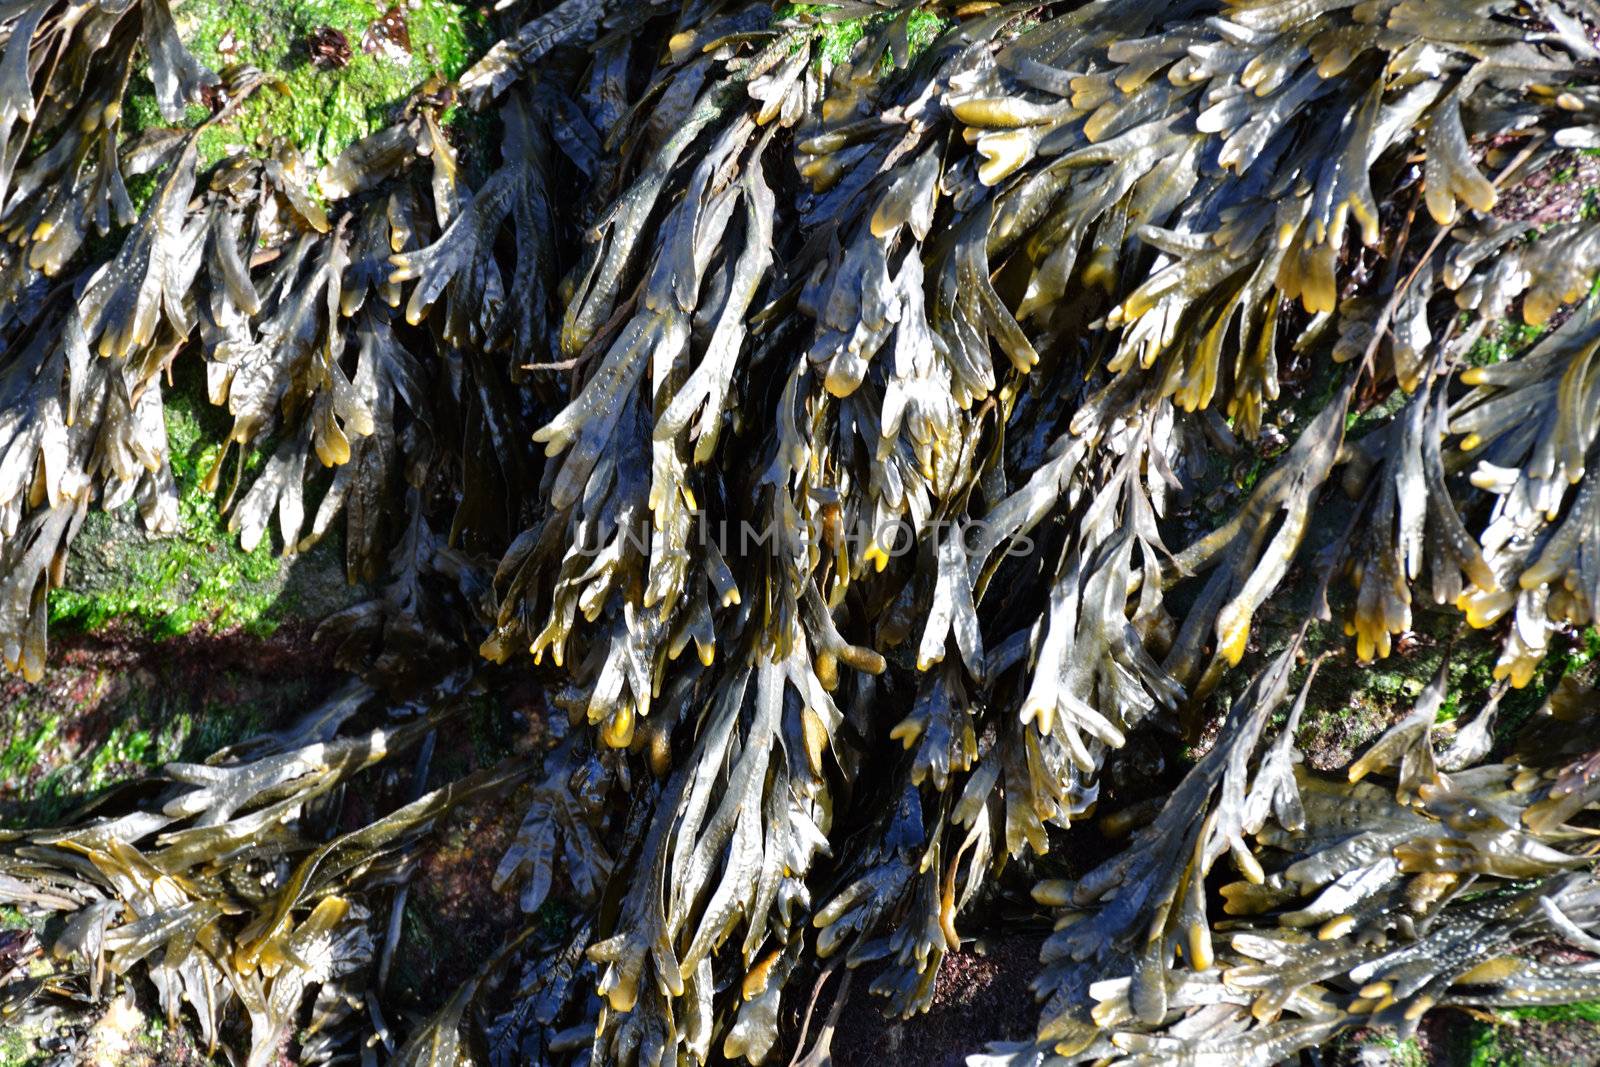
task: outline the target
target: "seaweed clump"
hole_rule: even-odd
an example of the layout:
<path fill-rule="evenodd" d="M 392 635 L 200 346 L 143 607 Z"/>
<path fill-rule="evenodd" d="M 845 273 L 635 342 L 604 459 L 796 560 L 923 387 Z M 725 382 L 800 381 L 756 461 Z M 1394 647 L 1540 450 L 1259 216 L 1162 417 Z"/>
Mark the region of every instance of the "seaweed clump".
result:
<path fill-rule="evenodd" d="M 398 1063 L 767 1061 L 792 1042 L 799 991 L 832 959 L 874 968 L 870 989 L 895 1016 L 926 1011 L 941 962 L 1018 869 L 1056 921 L 1033 988 L 1043 1004 L 1037 1038 L 977 1062 L 1275 1062 L 1361 1026 L 1411 1031 L 1434 1008 L 1567 1003 L 1596 997 L 1592 690 L 1564 682 L 1517 728 L 1495 728 L 1501 698 L 1532 683 L 1559 638 L 1593 624 L 1599 590 L 1600 228 L 1582 216 L 1541 229 L 1493 215 L 1501 196 L 1563 149 L 1596 147 L 1596 12 L 1554 3 L 1110 2 L 1018 9 L 988 5 L 510 5 L 506 35 L 458 78 L 428 77 L 386 125 L 322 161 L 278 142 L 206 159 L 204 141 L 273 81 L 244 62 L 213 74 L 189 52 L 160 1 L 78 9 L 50 1 L 12 14 L 0 72 L 0 391 L 0 653 L 30 678 L 45 669 L 47 598 L 87 509 L 136 503 L 150 531 L 172 531 L 177 498 L 163 419 L 163 379 L 174 360 L 195 360 L 231 425 L 207 478 L 243 548 L 306 549 L 343 520 L 346 571 L 379 594 L 328 619 L 323 635 L 367 686 L 288 733 L 167 770 L 121 810 L 5 841 L 0 900 L 67 916 L 50 971 L 14 983 L 27 1012 L 72 1014 L 133 979 L 246 1063 L 266 1063 L 310 1004 L 301 1058 L 334 1060 L 370 1034 Z M 395 890 L 387 930 L 367 900 L 404 883 L 414 844 L 450 808 L 515 787 L 528 811 L 494 878 L 529 925 L 403 1039 L 389 1029 L 382 983 L 406 896 Z M 1362 663 L 1393 655 L 1423 596 L 1498 642 L 1487 706 L 1436 745 L 1444 676 L 1337 781 L 1301 767 L 1295 729 L 1318 676 L 1305 625 L 1286 641 L 1266 620 L 1296 596 L 1312 619 L 1341 623 Z M 426 756 L 465 685 L 531 659 L 566 717 L 549 750 L 417 795 L 330 838 L 346 783 L 410 746 Z M 1209 746 L 1164 794 L 1133 795 L 1127 762 L 1209 732 Z M 202 105 L 198 123 L 121 136 L 119 106 L 138 59 L 169 122 Z M 493 123 L 499 161 L 464 167 L 444 122 L 453 107 Z M 1476 344 L 1510 313 L 1545 331 L 1506 361 L 1481 366 Z M 1131 837 L 1086 871 L 1062 866 L 1097 817 Z M 1193 521 L 1227 465 L 1256 469 L 1217 522 Z M 125 183 L 148 174 L 154 191 L 136 211 Z M 82 85 L 90 62 L 120 75 Z M 1552 963 L 1552 942 L 1589 961 Z"/>

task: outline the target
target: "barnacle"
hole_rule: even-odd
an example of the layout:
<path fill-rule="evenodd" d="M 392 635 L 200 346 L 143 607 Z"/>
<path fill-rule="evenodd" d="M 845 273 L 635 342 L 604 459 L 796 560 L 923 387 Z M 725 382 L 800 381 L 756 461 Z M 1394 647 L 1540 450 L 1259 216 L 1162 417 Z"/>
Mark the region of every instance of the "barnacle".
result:
<path fill-rule="evenodd" d="M 927 1009 L 941 964 L 1008 863 L 1044 869 L 1105 801 L 1127 842 L 1091 871 L 1039 883 L 1033 901 L 1062 913 L 1042 959 L 1038 1038 L 989 1062 L 1182 1062 L 1216 1055 L 1269 1064 L 1357 1025 L 1411 1027 L 1434 1006 L 1561 1002 L 1598 992 L 1592 964 L 1559 972 L 1523 951 L 1542 937 L 1593 950 L 1598 909 L 1582 835 L 1597 795 L 1584 689 L 1560 687 L 1509 753 L 1491 730 L 1501 692 L 1439 753 L 1432 737 L 1447 675 L 1337 780 L 1298 766 L 1295 730 L 1320 678 L 1312 666 L 1275 736 L 1311 627 L 1283 643 L 1281 615 L 1345 620 L 1356 660 L 1388 658 L 1429 601 L 1496 633 L 1496 679 L 1522 689 L 1600 599 L 1600 364 L 1599 225 L 1580 217 L 1540 232 L 1489 212 L 1553 152 L 1594 144 L 1594 46 L 1561 5 L 1084 1 L 1040 8 L 922 3 L 625 5 L 593 0 L 506 6 L 505 36 L 453 85 L 424 83 L 382 128 L 317 169 L 285 142 L 202 163 L 199 136 L 272 79 L 248 66 L 210 74 L 188 54 L 164 0 L 70 7 L 49 0 L 0 16 L 0 652 L 33 679 L 44 669 L 47 604 L 86 511 L 133 503 L 156 534 L 178 521 L 161 401 L 172 363 L 193 360 L 232 425 L 209 477 L 242 544 L 299 552 L 343 523 L 347 572 L 378 592 L 323 624 L 343 666 L 427 709 L 419 717 L 348 701 L 211 764 L 168 767 L 151 808 L 0 841 L 0 897 L 69 916 L 57 964 L 96 997 L 136 974 L 217 1042 L 231 1012 L 250 1020 L 248 1062 L 263 1062 L 312 1000 L 318 1057 L 336 1058 L 368 1027 L 400 1063 L 463 1063 L 478 1004 L 499 1010 L 481 1037 L 503 1061 L 648 1063 L 774 1058 L 797 990 L 824 958 L 875 968 L 869 988 L 903 1017 Z M 405 880 L 404 854 L 446 810 L 524 782 L 524 817 L 493 878 L 530 924 L 399 1041 L 387 1029 L 371 892 Z M 450 722 L 465 679 L 493 677 L 494 664 L 537 670 L 566 720 L 550 750 L 421 794 L 357 829 L 321 839 L 322 799 Z M 1199 729 L 1221 693 L 1235 694 L 1210 743 L 1167 797 L 1131 797 L 1113 772 L 1135 744 Z M 1556 327 L 1507 362 L 1469 366 L 1476 336 L 1509 311 Z M 135 68 L 146 70 L 169 128 L 122 136 L 120 101 Z M 492 133 L 492 151 L 468 152 L 448 119 L 464 106 Z M 553 942 L 535 918 L 559 895 L 581 912 Z M 1216 490 L 1235 461 L 1255 470 L 1237 492 Z M 1207 888 L 1224 854 L 1242 880 Z"/>

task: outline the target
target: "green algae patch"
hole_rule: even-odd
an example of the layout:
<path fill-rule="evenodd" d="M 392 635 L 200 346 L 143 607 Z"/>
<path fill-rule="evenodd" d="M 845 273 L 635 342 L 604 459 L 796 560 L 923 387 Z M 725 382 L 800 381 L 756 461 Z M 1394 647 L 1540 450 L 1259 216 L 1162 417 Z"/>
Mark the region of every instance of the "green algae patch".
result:
<path fill-rule="evenodd" d="M 1418 694 L 1443 669 L 1445 677 L 1445 695 L 1435 720 L 1441 725 L 1477 717 L 1497 686 L 1492 672 L 1499 655 L 1499 643 L 1486 631 L 1455 632 L 1450 614 L 1416 605 L 1414 629 L 1391 657 L 1368 665 L 1356 661 L 1344 643 L 1340 627 L 1316 623 L 1308 633 L 1308 659 L 1326 653 L 1318 673 L 1318 685 L 1302 717 L 1297 742 L 1312 767 L 1325 772 L 1341 771 L 1370 743 L 1411 712 Z M 1500 746 L 1511 744 L 1522 724 L 1544 704 L 1563 677 L 1574 676 L 1582 683 L 1593 682 L 1600 657 L 1600 631 L 1593 627 L 1557 639 L 1525 688 L 1506 688 L 1500 701 L 1494 733 Z"/>
<path fill-rule="evenodd" d="M 174 711 L 160 695 L 134 689 L 129 679 L 97 671 L 90 695 L 66 709 L 52 708 L 48 701 L 23 700 L 0 715 L 0 739 L 7 741 L 0 751 L 0 827 L 48 824 L 58 820 L 86 800 L 118 784 L 155 773 L 161 766 L 176 760 L 198 761 L 222 746 L 258 733 L 264 718 L 255 705 L 212 705 L 199 711 Z M 121 717 L 96 736 L 93 726 L 108 705 Z"/>
<path fill-rule="evenodd" d="M 179 529 L 171 536 L 145 534 L 131 504 L 111 512 L 91 511 L 69 563 L 70 582 L 50 594 L 50 621 L 95 631 L 115 619 L 132 619 L 154 636 L 182 635 L 204 622 L 220 628 L 272 629 L 269 611 L 277 597 L 281 565 L 266 540 L 249 553 L 239 549 L 204 482 L 204 474 L 217 459 L 216 435 L 202 433 L 200 409 L 191 398 L 169 394 L 166 415 L 171 462 L 179 493 Z"/>
<path fill-rule="evenodd" d="M 776 10 L 775 17 L 779 20 L 811 16 L 817 20 L 819 43 L 817 56 L 832 66 L 850 62 L 859 43 L 869 34 L 885 27 L 900 16 L 895 13 L 877 14 L 828 22 L 826 13 L 837 9 L 836 5 L 820 4 L 784 4 Z M 906 37 L 910 56 L 914 57 L 930 45 L 952 24 L 950 20 L 929 11 L 917 10 L 907 15 Z M 883 74 L 893 70 L 893 58 L 886 54 L 883 58 Z"/>
<path fill-rule="evenodd" d="M 48 1062 L 48 1057 L 40 1049 L 35 1038 L 42 1035 L 33 1032 L 36 1028 L 8 1027 L 0 1031 L 0 1067 L 32 1067 Z"/>
<path fill-rule="evenodd" d="M 13 736 L 0 755 L 0 796 L 7 802 L 0 810 L 0 825 L 27 825 L 29 820 L 57 820 L 82 800 L 126 780 L 143 776 L 197 748 L 185 742 L 193 729 L 193 721 L 187 714 L 160 721 L 133 710 L 133 717 L 112 724 L 102 738 L 78 750 L 76 744 L 63 744 L 64 724 L 61 715 L 49 714 L 35 722 L 32 702 L 24 701 L 8 711 L 0 726 Z M 92 699 L 78 706 L 76 714 L 88 714 L 97 704 Z M 109 685 L 101 684 L 102 695 Z"/>
<path fill-rule="evenodd" d="M 1513 358 L 1541 337 L 1547 331 L 1544 325 L 1528 325 L 1518 321 L 1507 319 L 1489 327 L 1468 352 L 1467 361 L 1473 366 L 1487 366 L 1506 362 Z"/>
<path fill-rule="evenodd" d="M 305 553 L 285 559 L 276 554 L 270 537 L 246 553 L 227 529 L 227 517 L 219 510 L 218 495 L 207 491 L 204 480 L 218 457 L 228 418 L 192 390 L 169 390 L 165 408 L 171 464 L 179 495 L 178 530 L 169 536 L 147 534 L 132 503 L 111 512 L 91 510 L 68 560 L 68 583 L 50 593 L 50 624 L 94 632 L 117 620 L 133 623 L 154 639 L 188 634 L 201 626 L 265 636 L 290 617 L 317 619 L 356 600 L 363 594 L 345 581 L 338 536 L 332 536 Z M 258 453 L 245 461 L 246 479 L 263 461 Z"/>
<path fill-rule="evenodd" d="M 1478 1016 L 1459 1029 L 1455 1041 L 1435 1063 L 1461 1064 L 1465 1067 L 1568 1067 L 1573 1064 L 1593 1064 L 1600 1058 L 1600 1002 L 1587 1001 L 1572 1004 L 1513 1008 L 1496 1012 L 1492 1017 Z"/>
<path fill-rule="evenodd" d="M 1356 1062 L 1378 1062 L 1390 1067 L 1428 1067 L 1428 1059 L 1419 1041 L 1413 1036 L 1402 1040 L 1390 1033 L 1380 1033 L 1373 1035 L 1364 1048 L 1358 1046 Z"/>
<path fill-rule="evenodd" d="M 395 121 L 409 95 L 432 77 L 452 81 L 480 55 L 492 36 L 482 13 L 448 0 L 428 0 L 392 8 L 361 0 L 191 0 L 175 11 L 181 37 L 198 59 L 216 72 L 232 64 L 249 64 L 273 75 L 277 81 L 253 93 L 228 120 L 207 128 L 198 138 L 202 166 L 241 151 L 260 151 L 280 137 L 294 145 L 313 169 L 338 155 L 345 147 Z M 131 133 L 163 125 L 149 81 L 134 78 L 124 105 L 126 129 Z M 348 59 L 342 65 L 314 63 L 310 37 L 326 28 L 337 32 L 348 46 Z M 381 28 L 391 11 L 404 26 L 404 40 L 396 41 Z M 208 115 L 205 108 L 191 106 L 187 124 L 196 125 Z"/>
<path fill-rule="evenodd" d="M 156 642 L 130 625 L 118 623 L 98 634 L 69 637 L 39 682 L 0 680 L 0 829 L 58 824 L 119 785 L 149 776 L 171 761 L 199 762 L 230 745 L 292 721 L 329 690 L 332 678 L 302 629 L 291 628 L 267 638 L 199 631 L 182 638 Z M 0 931 L 32 916 L 0 912 Z"/>

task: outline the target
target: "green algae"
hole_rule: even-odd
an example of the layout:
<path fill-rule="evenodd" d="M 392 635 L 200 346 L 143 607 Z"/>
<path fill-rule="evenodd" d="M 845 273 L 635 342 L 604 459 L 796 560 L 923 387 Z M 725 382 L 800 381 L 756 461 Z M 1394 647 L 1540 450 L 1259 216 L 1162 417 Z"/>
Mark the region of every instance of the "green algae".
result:
<path fill-rule="evenodd" d="M 178 525 L 174 534 L 148 534 L 131 503 L 109 512 L 92 507 L 69 557 L 66 583 L 49 594 L 50 625 L 91 633 L 115 623 L 132 624 L 150 639 L 161 640 L 201 631 L 241 631 L 256 638 L 268 636 L 287 620 L 316 621 L 371 594 L 367 586 L 350 584 L 345 574 L 342 532 L 336 525 L 320 542 L 297 554 L 281 556 L 282 542 L 270 534 L 248 553 L 228 529 L 226 490 L 233 478 L 237 453 L 228 455 L 217 492 L 205 486 L 227 439 L 232 417 L 206 400 L 200 365 L 180 362 L 177 386 L 165 391 L 164 408 L 170 461 L 178 496 Z M 248 487 L 274 443 L 270 439 L 245 457 L 239 485 Z"/>
<path fill-rule="evenodd" d="M 1575 1022 L 1600 1023 L 1600 1002 L 1588 1001 L 1562 1005 L 1534 1006 L 1509 1009 L 1503 1013 L 1513 1018 L 1549 1022 Z"/>
<path fill-rule="evenodd" d="M 1390 1036 L 1386 1036 L 1379 1041 L 1380 1046 L 1388 1052 L 1390 1067 L 1426 1067 L 1427 1061 L 1420 1044 L 1413 1036 L 1402 1041 Z"/>
<path fill-rule="evenodd" d="M 1459 1063 L 1469 1067 L 1566 1067 L 1570 1064 L 1594 1063 L 1600 1050 L 1600 1002 L 1589 1001 L 1565 1005 L 1522 1007 L 1502 1010 L 1489 1017 L 1478 1016 L 1460 1030 L 1455 1044 L 1444 1056 L 1435 1059 L 1436 1063 Z"/>
<path fill-rule="evenodd" d="M 0 1030 L 0 1067 L 34 1067 L 47 1061 L 48 1057 L 40 1051 L 36 1042 L 19 1027 L 8 1027 Z"/>
<path fill-rule="evenodd" d="M 1546 326 L 1533 326 L 1513 320 L 1506 320 L 1488 328 L 1468 352 L 1467 361 L 1474 366 L 1484 366 L 1506 362 L 1518 354 L 1546 332 Z"/>
<path fill-rule="evenodd" d="M 877 14 L 829 22 L 824 14 L 837 8 L 836 4 L 790 4 L 781 5 L 774 15 L 779 21 L 813 15 L 817 20 L 818 58 L 832 66 L 850 62 L 857 46 L 870 32 L 883 28 L 900 16 L 896 13 Z M 950 20 L 929 11 L 917 10 L 907 15 L 907 39 L 909 55 L 915 57 L 930 45 L 952 24 Z M 883 58 L 881 73 L 886 74 L 894 69 L 893 58 L 886 54 Z"/>
<path fill-rule="evenodd" d="M 132 619 L 154 637 L 184 635 L 203 623 L 222 629 L 241 627 L 252 633 L 267 634 L 276 626 L 275 604 L 281 591 L 282 565 L 266 539 L 251 552 L 243 552 L 228 532 L 214 495 L 205 489 L 205 476 L 220 453 L 215 423 L 222 415 L 201 399 L 179 392 L 169 394 L 165 412 L 172 469 L 179 493 L 178 531 L 170 536 L 151 536 L 138 529 L 130 504 L 113 513 L 94 511 L 84 521 L 84 542 L 74 550 L 77 572 L 104 572 L 105 581 L 74 581 L 50 594 L 50 623 L 96 631 L 115 619 Z M 259 455 L 246 462 L 247 473 L 261 462 Z"/>
<path fill-rule="evenodd" d="M 236 63 L 250 64 L 275 76 L 276 82 L 254 93 L 229 119 L 203 130 L 197 143 L 203 167 L 239 151 L 261 151 L 279 137 L 294 145 L 312 169 L 331 159 L 350 144 L 384 127 L 397 117 L 409 96 L 432 77 L 453 82 L 485 48 L 490 36 L 484 12 L 447 0 L 423 0 L 415 6 L 400 5 L 411 44 L 409 55 L 397 48 L 363 50 L 368 29 L 388 8 L 363 0 L 193 0 L 176 11 L 181 36 L 197 58 L 215 71 Z M 124 105 L 124 125 L 129 134 L 163 125 L 149 80 L 133 78 Z M 312 64 L 306 38 L 324 26 L 339 31 L 349 41 L 349 63 L 335 70 Z M 197 125 L 209 115 L 205 108 L 191 106 L 185 124 Z"/>
<path fill-rule="evenodd" d="M 1409 643 L 1386 659 L 1362 665 L 1350 654 L 1339 626 L 1317 623 L 1308 628 L 1307 660 L 1326 654 L 1319 669 L 1318 684 L 1301 720 L 1297 744 L 1319 771 L 1340 770 L 1369 743 L 1410 712 L 1422 687 L 1443 669 L 1446 693 L 1435 721 L 1441 724 L 1476 716 L 1497 685 L 1492 673 L 1499 655 L 1499 645 L 1490 631 L 1456 632 L 1451 614 L 1417 603 Z M 1525 688 L 1507 688 L 1500 701 L 1494 734 L 1501 745 L 1510 743 L 1523 723 L 1541 706 L 1565 676 L 1593 679 L 1600 659 L 1600 630 L 1592 626 L 1568 638 L 1557 640 Z M 1295 684 L 1305 676 L 1302 667 Z"/>
<path fill-rule="evenodd" d="M 270 684 L 224 667 L 207 681 L 215 690 L 203 695 L 185 691 L 184 667 L 149 669 L 138 665 L 86 670 L 60 666 L 54 678 L 0 707 L 0 828 L 53 824 L 89 800 L 119 784 L 150 775 L 169 762 L 201 762 L 218 750 L 271 728 L 287 713 L 301 710 L 301 697 L 313 684 L 310 676 Z M 0 911 L 0 930 L 12 925 Z"/>
<path fill-rule="evenodd" d="M 31 724 L 27 718 L 27 705 L 23 703 L 13 708 L 8 725 L 9 736 L 0 751 L 0 790 L 11 791 L 26 783 L 33 771 L 45 762 L 48 745 L 56 733 L 59 717 L 50 716 Z"/>
<path fill-rule="evenodd" d="M 126 716 L 111 725 L 102 739 L 77 752 L 66 741 L 64 716 L 46 711 L 37 719 L 30 701 L 22 700 L 8 710 L 0 725 L 9 737 L 0 753 L 0 796 L 13 798 L 0 813 L 0 825 L 23 826 L 58 819 L 83 800 L 124 781 L 150 773 L 162 765 L 186 755 L 197 758 L 200 746 L 191 742 L 194 722 L 187 714 L 162 720 L 147 710 L 123 709 Z M 97 701 L 90 699 L 79 703 L 80 717 L 92 714 Z"/>
<path fill-rule="evenodd" d="M 1387 426 L 1410 398 L 1410 395 L 1400 388 L 1395 388 L 1384 398 L 1364 411 L 1352 410 L 1346 414 L 1345 421 L 1346 435 L 1352 440 L 1358 439 L 1367 433 Z"/>

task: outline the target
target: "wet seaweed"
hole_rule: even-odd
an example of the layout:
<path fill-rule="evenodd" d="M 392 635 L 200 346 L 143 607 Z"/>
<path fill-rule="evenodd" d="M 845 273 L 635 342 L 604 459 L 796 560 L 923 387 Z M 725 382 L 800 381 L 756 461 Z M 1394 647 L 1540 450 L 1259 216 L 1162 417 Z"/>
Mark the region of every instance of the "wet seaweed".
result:
<path fill-rule="evenodd" d="M 6 842 L 0 896 L 74 916 L 56 951 L 80 1000 L 133 972 L 213 1040 L 228 1013 L 249 1018 L 239 1056 L 258 1063 L 310 999 L 317 1056 L 368 1028 L 399 1061 L 628 1063 L 772 1058 L 792 1036 L 786 1014 L 820 958 L 874 968 L 871 991 L 905 1017 L 928 1008 L 941 961 L 1009 865 L 1044 870 L 1103 801 L 1107 766 L 1134 736 L 1195 735 L 1213 702 L 1235 693 L 1207 751 L 1111 860 L 1033 891 L 1061 928 L 1045 943 L 1038 1040 L 979 1060 L 1268 1063 L 1367 1024 L 1410 1029 L 1432 1007 L 1559 1002 L 1596 995 L 1589 964 L 1558 972 L 1531 948 L 1542 939 L 1594 949 L 1587 693 L 1558 689 L 1509 753 L 1493 736 L 1495 701 L 1437 752 L 1442 682 L 1349 769 L 1348 782 L 1297 767 L 1294 730 L 1316 670 L 1285 724 L 1300 638 L 1274 649 L 1273 606 L 1300 596 L 1306 614 L 1343 623 L 1359 660 L 1388 658 L 1423 599 L 1496 629 L 1495 679 L 1520 690 L 1557 639 L 1593 623 L 1600 231 L 1582 219 L 1539 232 L 1491 214 L 1500 197 L 1555 151 L 1592 142 L 1596 60 L 1591 10 L 1541 1 L 512 7 L 506 34 L 455 86 L 420 85 L 390 125 L 312 173 L 289 143 L 241 153 L 201 171 L 196 141 L 249 93 L 274 91 L 262 71 L 204 72 L 159 2 L 8 15 L 0 69 L 0 650 L 36 679 L 45 666 L 47 595 L 87 509 L 137 503 L 148 530 L 171 529 L 161 378 L 175 359 L 201 359 L 210 400 L 233 418 L 210 481 L 244 547 L 308 548 L 342 517 L 348 571 L 381 594 L 328 620 L 341 663 L 390 690 L 443 702 L 421 720 L 167 772 L 192 789 L 146 811 Z M 527 813 L 494 878 L 531 918 L 559 891 L 582 916 L 556 941 L 529 933 L 398 1042 L 363 984 L 376 928 L 360 899 L 447 808 L 524 778 Z M 331 842 L 313 843 L 315 801 L 438 723 L 450 703 L 431 688 L 494 664 L 537 664 L 567 731 L 539 767 L 516 765 L 447 785 Z M 1223 457 L 1282 442 L 1226 515 L 1179 522 Z M 120 89 L 143 62 L 171 128 L 120 136 Z M 1560 323 L 1509 361 L 1475 367 L 1472 345 L 1491 322 Z M 497 153 L 470 169 L 447 131 L 455 96 L 495 124 Z M 246 892 L 226 874 L 270 857 L 278 879 Z"/>

